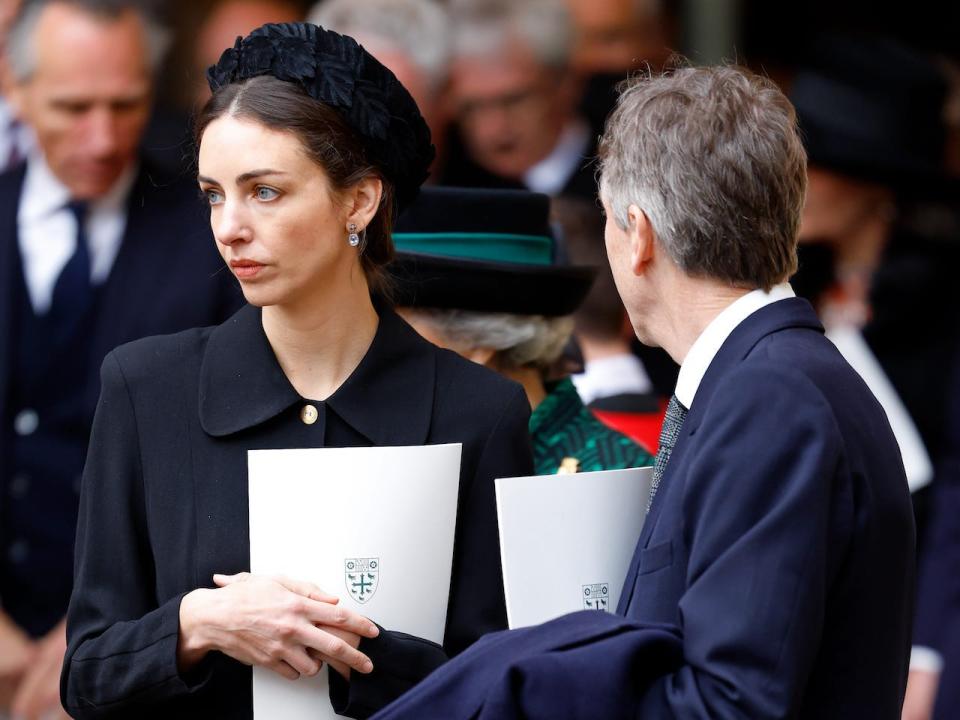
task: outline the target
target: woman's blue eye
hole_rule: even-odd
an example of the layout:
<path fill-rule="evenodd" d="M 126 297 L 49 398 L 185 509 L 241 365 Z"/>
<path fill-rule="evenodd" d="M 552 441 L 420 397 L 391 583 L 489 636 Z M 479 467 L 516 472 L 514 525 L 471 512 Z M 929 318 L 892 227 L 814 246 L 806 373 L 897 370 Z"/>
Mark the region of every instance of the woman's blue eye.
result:
<path fill-rule="evenodd" d="M 210 205 L 214 205 L 219 204 L 223 202 L 223 196 L 219 191 L 210 189 L 203 192 L 207 200 Z"/>
<path fill-rule="evenodd" d="M 267 186 L 261 186 L 256 188 L 256 196 L 258 200 L 265 201 L 269 201 L 274 199 L 279 196 L 279 192 Z"/>

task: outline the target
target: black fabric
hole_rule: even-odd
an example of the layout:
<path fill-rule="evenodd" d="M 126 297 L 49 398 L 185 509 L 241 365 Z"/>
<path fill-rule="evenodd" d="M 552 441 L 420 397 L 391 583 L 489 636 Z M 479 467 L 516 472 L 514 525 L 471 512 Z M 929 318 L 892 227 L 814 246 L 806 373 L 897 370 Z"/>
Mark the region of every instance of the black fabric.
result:
<path fill-rule="evenodd" d="M 942 179 L 944 146 L 946 138 L 943 110 L 947 92 L 947 81 L 940 69 L 931 61 L 892 41 L 878 38 L 825 35 L 813 40 L 806 60 L 793 77 L 790 88 L 790 100 L 794 104 L 811 164 L 896 187 Z"/>
<path fill-rule="evenodd" d="M 388 269 L 395 281 L 392 288 L 394 301 L 401 306 L 467 310 L 481 312 L 499 312 L 551 316 L 565 316 L 573 313 L 588 293 L 596 272 L 593 268 L 566 266 L 539 266 L 473 261 L 413 253 L 398 253 Z"/>
<path fill-rule="evenodd" d="M 469 259 L 450 253 L 443 255 L 400 250 L 388 269 L 394 280 L 391 288 L 394 302 L 400 306 L 554 316 L 573 314 L 588 293 L 596 273 L 595 267 L 566 265 L 557 251 L 557 241 L 549 220 L 549 196 L 524 190 L 452 187 L 427 187 L 399 218 L 395 229 L 396 233 L 473 233 L 541 236 L 551 240 L 550 264 L 541 264 Z"/>
<path fill-rule="evenodd" d="M 393 73 L 351 38 L 308 23 L 270 23 L 255 29 L 245 38 L 238 38 L 234 47 L 225 50 L 217 64 L 208 69 L 207 76 L 211 90 L 265 74 L 296 84 L 313 98 L 336 109 L 361 138 L 369 159 L 384 171 L 394 184 L 401 208 L 416 196 L 419 187 L 429 174 L 429 167 L 436 154 L 430 139 L 430 131 L 415 102 Z"/>
<path fill-rule="evenodd" d="M 9 611 L 30 633 L 39 634 L 63 618 L 72 581 L 72 563 L 78 487 L 100 385 L 98 371 L 105 355 L 116 345 L 141 337 L 220 321 L 234 312 L 242 297 L 231 275 L 224 271 L 209 228 L 209 221 L 192 183 L 170 181 L 145 163 L 129 195 L 127 223 L 118 255 L 106 283 L 94 289 L 94 302 L 74 334 L 63 343 L 44 318 L 34 318 L 24 284 L 18 250 L 17 216 L 25 168 L 0 175 L 0 422 L 0 564 L 0 593 L 4 611 Z M 22 409 L 33 409 L 39 418 L 36 431 L 23 439 L 14 432 L 13 420 Z"/>
<path fill-rule="evenodd" d="M 552 237 L 554 233 L 549 220 L 550 196 L 519 189 L 474 188 L 431 186 L 423 190 L 415 202 L 398 217 L 394 229 L 394 233 L 498 233 Z"/>
<path fill-rule="evenodd" d="M 132 716 L 147 718 L 251 717 L 250 668 L 214 653 L 204 677 L 181 678 L 175 664 L 181 594 L 198 587 L 212 587 L 212 574 L 249 570 L 247 450 L 254 448 L 329 447 L 463 443 L 460 490 L 448 617 L 442 652 L 434 645 L 389 632 L 363 645 L 379 663 L 373 672 L 334 697 L 346 713 L 362 717 L 389 701 L 424 672 L 506 623 L 497 534 L 493 478 L 531 473 L 532 463 L 528 433 L 529 405 L 522 388 L 481 367 L 427 343 L 391 311 L 380 308 L 380 324 L 371 347 L 352 375 L 326 402 L 316 403 L 321 417 L 309 427 L 298 419 L 302 400 L 285 379 L 262 329 L 259 310 L 248 305 L 222 325 L 125 345 L 107 356 L 102 369 L 103 387 L 84 478 L 78 534 L 75 588 L 68 617 L 68 647 L 62 685 L 64 704 L 75 717 Z"/>

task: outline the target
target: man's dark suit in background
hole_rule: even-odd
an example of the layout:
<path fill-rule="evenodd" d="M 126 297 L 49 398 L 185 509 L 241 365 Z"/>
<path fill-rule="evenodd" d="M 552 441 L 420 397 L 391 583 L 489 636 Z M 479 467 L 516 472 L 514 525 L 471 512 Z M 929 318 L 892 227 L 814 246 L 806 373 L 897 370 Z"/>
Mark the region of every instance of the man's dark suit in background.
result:
<path fill-rule="evenodd" d="M 64 616 L 70 593 L 78 493 L 90 426 L 99 392 L 99 368 L 105 354 L 118 345 L 140 337 L 221 322 L 243 301 L 215 248 L 206 213 L 191 182 L 165 180 L 147 168 L 142 168 L 129 195 L 126 228 L 119 253 L 105 283 L 95 289 L 95 304 L 81 331 L 61 343 L 32 310 L 25 285 L 18 243 L 17 215 L 24 172 L 22 168 L 0 175 L 0 419 L 0 592 L 4 611 L 32 636 L 41 636 Z M 36 418 L 35 428 L 15 421 L 27 413 Z"/>

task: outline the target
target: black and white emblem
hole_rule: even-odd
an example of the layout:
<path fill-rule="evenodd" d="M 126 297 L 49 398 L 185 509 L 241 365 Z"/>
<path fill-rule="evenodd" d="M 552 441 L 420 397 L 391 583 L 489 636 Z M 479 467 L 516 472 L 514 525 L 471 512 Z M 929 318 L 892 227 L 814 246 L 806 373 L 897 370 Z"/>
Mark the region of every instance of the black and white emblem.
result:
<path fill-rule="evenodd" d="M 378 587 L 379 573 L 379 558 L 346 558 L 345 563 L 345 583 L 349 594 L 358 603 L 366 603 L 373 595 Z"/>
<path fill-rule="evenodd" d="M 608 583 L 596 583 L 582 586 L 582 596 L 585 609 L 605 611 L 609 611 L 609 588 Z"/>

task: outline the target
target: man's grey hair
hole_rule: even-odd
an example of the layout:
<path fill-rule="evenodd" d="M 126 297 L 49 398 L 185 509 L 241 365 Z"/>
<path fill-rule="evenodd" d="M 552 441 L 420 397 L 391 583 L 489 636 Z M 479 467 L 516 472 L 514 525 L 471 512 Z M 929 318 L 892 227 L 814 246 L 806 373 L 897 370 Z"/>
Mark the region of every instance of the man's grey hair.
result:
<path fill-rule="evenodd" d="M 796 246 L 806 186 L 806 157 L 792 105 L 772 81 L 737 67 L 728 66 L 705 68 L 683 67 L 659 76 L 642 76 L 626 82 L 600 144 L 600 191 L 620 229 L 628 228 L 628 207 L 633 204 L 646 214 L 658 241 L 678 267 L 691 276 L 708 277 L 739 287 L 767 289 L 791 276 L 797 268 Z"/>
<path fill-rule="evenodd" d="M 170 42 L 170 34 L 144 2 L 133 0 L 26 0 L 20 9 L 8 32 L 6 50 L 11 73 L 17 82 L 28 81 L 36 70 L 37 62 L 35 33 L 43 12 L 49 5 L 60 4 L 68 5 L 98 18 L 108 21 L 119 19 L 126 11 L 134 11 L 140 18 L 144 29 L 148 64 L 155 73 L 159 68 Z"/>
<path fill-rule="evenodd" d="M 488 313 L 450 309 L 412 308 L 408 311 L 412 316 L 428 324 L 443 337 L 449 347 L 464 354 L 476 349 L 485 348 L 497 351 L 500 363 L 507 368 L 519 368 L 531 366 L 545 368 L 558 359 L 573 332 L 573 317 L 547 317 L 536 315 L 517 315 L 505 313 Z"/>
<path fill-rule="evenodd" d="M 405 54 L 429 79 L 434 88 L 442 87 L 447 78 L 450 53 L 450 20 L 446 10 L 437 0 L 321 0 L 309 12 L 308 21 L 334 31 L 354 37 L 373 38 L 390 48 Z"/>
<path fill-rule="evenodd" d="M 530 49 L 537 61 L 548 68 L 562 71 L 568 68 L 573 47 L 574 31 L 569 10 L 564 0 L 454 0 L 450 5 L 454 24 L 454 54 L 458 56 L 488 56 L 499 52 L 512 40 Z"/>

